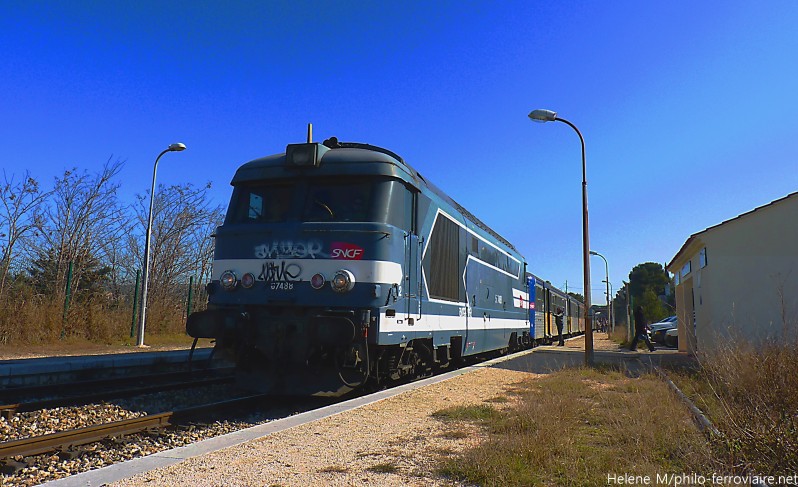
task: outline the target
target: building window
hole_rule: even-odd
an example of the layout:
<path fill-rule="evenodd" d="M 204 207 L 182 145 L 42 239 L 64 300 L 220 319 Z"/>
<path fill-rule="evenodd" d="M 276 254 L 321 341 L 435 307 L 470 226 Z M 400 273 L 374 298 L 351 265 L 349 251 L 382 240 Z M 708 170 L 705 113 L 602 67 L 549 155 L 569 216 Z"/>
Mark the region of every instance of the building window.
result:
<path fill-rule="evenodd" d="M 699 258 L 700 268 L 704 268 L 707 264 L 706 246 L 700 250 L 699 254 Z"/>
<path fill-rule="evenodd" d="M 683 278 L 687 276 L 691 271 L 691 261 L 689 261 L 682 267 L 681 272 L 681 277 Z"/>

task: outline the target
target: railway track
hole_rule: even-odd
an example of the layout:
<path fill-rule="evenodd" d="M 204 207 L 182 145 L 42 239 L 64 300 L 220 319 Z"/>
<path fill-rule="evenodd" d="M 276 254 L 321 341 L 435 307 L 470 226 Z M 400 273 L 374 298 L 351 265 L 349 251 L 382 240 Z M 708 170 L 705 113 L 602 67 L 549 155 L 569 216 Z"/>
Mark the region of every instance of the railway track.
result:
<path fill-rule="evenodd" d="M 23 397 L 48 397 L 44 399 L 38 399 L 12 403 L 0 404 L 0 417 L 10 418 L 13 414 L 71 405 L 85 404 L 110 398 L 118 398 L 135 396 L 170 390 L 175 390 L 219 384 L 228 384 L 234 382 L 233 371 L 232 367 L 199 373 L 193 372 L 176 372 L 129 378 L 106 379 L 99 381 L 88 381 L 78 384 L 70 384 L 70 388 L 88 391 L 84 393 L 62 395 L 63 384 L 31 387 L 15 392 L 15 396 L 21 393 Z M 129 386 L 130 381 L 148 385 Z M 113 387 L 111 389 L 97 390 L 105 387 Z"/>
<path fill-rule="evenodd" d="M 6 461 L 12 457 L 28 457 L 56 451 L 61 452 L 67 452 L 77 446 L 100 441 L 111 438 L 143 432 L 151 431 L 181 424 L 196 418 L 217 412 L 250 407 L 267 398 L 265 394 L 244 397 L 196 406 L 183 409 L 87 427 L 0 443 L 0 462 Z"/>

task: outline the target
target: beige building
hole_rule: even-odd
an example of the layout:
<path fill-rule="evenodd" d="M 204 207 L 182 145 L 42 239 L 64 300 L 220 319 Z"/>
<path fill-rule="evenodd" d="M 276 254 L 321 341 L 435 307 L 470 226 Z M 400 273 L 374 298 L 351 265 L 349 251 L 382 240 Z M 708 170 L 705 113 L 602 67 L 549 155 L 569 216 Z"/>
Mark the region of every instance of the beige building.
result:
<path fill-rule="evenodd" d="M 693 352 L 711 350 L 732 336 L 754 343 L 771 338 L 780 339 L 786 332 L 794 339 L 798 333 L 798 191 L 690 236 L 667 267 L 676 277 L 676 303 L 678 319 L 679 350 Z"/>

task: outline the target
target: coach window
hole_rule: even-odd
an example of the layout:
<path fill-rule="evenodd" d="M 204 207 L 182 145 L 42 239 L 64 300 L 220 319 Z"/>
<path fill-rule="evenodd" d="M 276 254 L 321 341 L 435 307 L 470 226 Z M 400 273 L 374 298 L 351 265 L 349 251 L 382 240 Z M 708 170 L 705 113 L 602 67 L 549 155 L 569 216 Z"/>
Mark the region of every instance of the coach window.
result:
<path fill-rule="evenodd" d="M 544 311 L 544 294 L 543 287 L 535 283 L 535 300 L 536 304 L 535 306 L 537 311 Z"/>

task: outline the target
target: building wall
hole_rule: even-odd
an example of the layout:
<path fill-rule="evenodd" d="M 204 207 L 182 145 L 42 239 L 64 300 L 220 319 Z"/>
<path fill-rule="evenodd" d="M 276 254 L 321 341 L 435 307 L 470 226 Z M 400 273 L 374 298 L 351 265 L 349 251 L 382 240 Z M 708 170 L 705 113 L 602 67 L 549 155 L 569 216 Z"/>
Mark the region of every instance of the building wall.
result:
<path fill-rule="evenodd" d="M 793 197 L 743 216 L 701 233 L 696 241 L 685 253 L 691 260 L 691 273 L 681 277 L 677 290 L 677 310 L 683 310 L 684 318 L 680 315 L 680 349 L 692 350 L 689 310 L 690 306 L 690 286 L 694 294 L 696 323 L 695 338 L 699 352 L 714 348 L 730 337 L 738 337 L 756 344 L 769 337 L 781 337 L 786 331 L 795 337 L 798 332 L 798 228 L 798 197 Z M 699 252 L 702 245 L 706 248 L 706 267 L 700 268 Z M 684 266 L 684 259 L 674 265 L 673 273 Z"/>
<path fill-rule="evenodd" d="M 675 291 L 676 295 L 676 311 L 678 319 L 677 325 L 679 350 L 694 353 L 696 349 L 696 341 L 692 318 L 693 314 L 693 305 L 694 299 L 692 274 L 686 278 L 681 280 Z"/>

